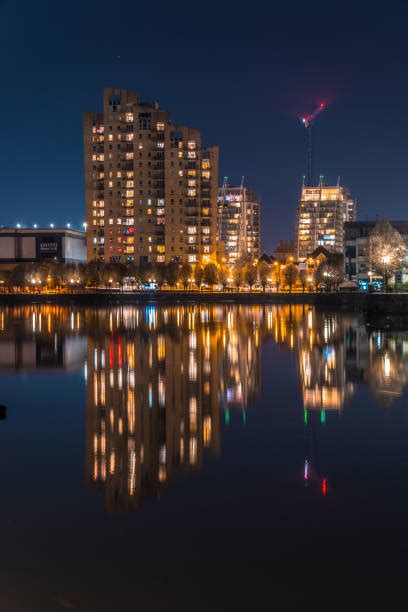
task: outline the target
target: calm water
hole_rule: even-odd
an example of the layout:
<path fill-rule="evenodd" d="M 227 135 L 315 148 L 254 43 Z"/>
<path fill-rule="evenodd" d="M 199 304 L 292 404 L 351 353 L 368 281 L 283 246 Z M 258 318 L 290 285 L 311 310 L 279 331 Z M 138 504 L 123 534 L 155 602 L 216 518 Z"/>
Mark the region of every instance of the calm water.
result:
<path fill-rule="evenodd" d="M 408 325 L 378 329 L 361 315 L 325 314 L 303 306 L 150 306 L 107 309 L 43 306 L 0 309 L 0 403 L 7 406 L 7 418 L 0 421 L 0 611 L 96 610 L 277 610 L 408 610 L 405 584 L 408 559 Z"/>

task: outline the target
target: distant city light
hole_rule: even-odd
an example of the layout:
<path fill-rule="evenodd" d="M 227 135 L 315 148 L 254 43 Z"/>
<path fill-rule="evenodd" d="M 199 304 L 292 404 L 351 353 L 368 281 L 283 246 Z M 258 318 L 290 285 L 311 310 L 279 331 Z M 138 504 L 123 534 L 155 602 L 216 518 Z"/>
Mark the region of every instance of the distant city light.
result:
<path fill-rule="evenodd" d="M 82 225 L 85 230 L 86 230 L 87 226 L 87 222 L 83 222 L 83 224 Z"/>
<path fill-rule="evenodd" d="M 37 224 L 34 224 L 33 227 L 36 228 L 38 227 Z"/>
<path fill-rule="evenodd" d="M 71 224 L 69 223 L 67 223 L 67 228 L 70 228 L 71 226 Z"/>
<path fill-rule="evenodd" d="M 18 228 L 22 228 L 21 227 L 20 223 L 17 223 L 16 227 Z"/>
<path fill-rule="evenodd" d="M 54 228 L 54 224 L 52 222 L 50 225 L 51 228 Z"/>

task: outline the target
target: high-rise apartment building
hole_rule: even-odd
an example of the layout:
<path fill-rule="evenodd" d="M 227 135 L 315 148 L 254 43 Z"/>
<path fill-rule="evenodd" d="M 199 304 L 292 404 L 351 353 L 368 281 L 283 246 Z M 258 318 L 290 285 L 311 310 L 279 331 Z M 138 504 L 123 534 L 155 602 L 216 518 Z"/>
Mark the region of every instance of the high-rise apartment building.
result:
<path fill-rule="evenodd" d="M 202 263 L 216 260 L 217 226 L 218 147 L 203 148 L 199 130 L 172 123 L 167 111 L 161 110 L 157 103 L 142 102 L 136 93 L 107 87 L 104 91 L 103 113 L 86 112 L 84 116 L 85 189 L 88 248 L 88 260 L 97 259 L 107 262 L 164 263 L 171 261 Z"/>
<path fill-rule="evenodd" d="M 230 187 L 225 179 L 223 187 L 219 188 L 218 201 L 218 232 L 220 252 L 227 258 L 227 262 L 231 264 L 250 258 L 258 258 L 260 254 L 260 203 L 259 199 L 254 191 L 243 186 L 237 187 Z"/>
<path fill-rule="evenodd" d="M 339 185 L 333 187 L 325 186 L 321 180 L 317 187 L 310 187 L 303 185 L 297 212 L 296 242 L 298 258 L 304 258 L 318 247 L 323 245 L 329 252 L 342 253 L 344 245 L 344 222 L 355 220 L 356 212 L 356 202 L 351 197 L 348 189 Z"/>

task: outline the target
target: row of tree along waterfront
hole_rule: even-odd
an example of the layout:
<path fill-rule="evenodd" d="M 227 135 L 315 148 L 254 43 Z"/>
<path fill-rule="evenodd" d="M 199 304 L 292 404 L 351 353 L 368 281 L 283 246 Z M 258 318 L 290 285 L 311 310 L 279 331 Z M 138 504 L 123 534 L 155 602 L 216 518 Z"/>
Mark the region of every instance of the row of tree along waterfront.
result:
<path fill-rule="evenodd" d="M 4 292 L 77 291 L 87 289 L 130 289 L 137 290 L 156 287 L 160 289 L 183 290 L 200 290 L 204 288 L 223 290 L 251 290 L 300 291 L 313 290 L 323 283 L 330 289 L 335 289 L 343 278 L 342 269 L 326 262 L 321 263 L 312 277 L 307 270 L 299 269 L 299 265 L 291 260 L 285 264 L 263 258 L 249 261 L 242 265 L 232 267 L 210 263 L 204 266 L 192 266 L 188 264 L 171 263 L 167 264 L 150 264 L 140 267 L 130 264 L 108 264 L 98 261 L 77 265 L 60 263 L 51 260 L 43 263 L 18 264 L 8 271 L 0 271 L 0 286 Z"/>
<path fill-rule="evenodd" d="M 209 263 L 204 266 L 173 262 L 166 264 L 149 264 L 139 267 L 134 264 L 106 263 L 96 260 L 77 265 L 48 260 L 42 262 L 20 263 L 8 270 L 0 270 L 0 287 L 5 291 L 77 291 L 87 289 L 135 289 L 154 288 L 176 290 L 199 290 L 206 288 L 225 290 L 313 291 L 317 289 L 336 290 L 344 279 L 344 267 L 342 255 L 330 253 L 320 246 L 306 261 L 295 261 L 291 255 L 284 263 L 266 255 L 235 265 Z M 401 236 L 389 222 L 380 221 L 370 234 L 365 248 L 370 280 L 381 278 L 383 288 L 387 289 L 389 281 L 397 287 L 396 272 L 407 269 L 407 251 L 406 237 Z"/>

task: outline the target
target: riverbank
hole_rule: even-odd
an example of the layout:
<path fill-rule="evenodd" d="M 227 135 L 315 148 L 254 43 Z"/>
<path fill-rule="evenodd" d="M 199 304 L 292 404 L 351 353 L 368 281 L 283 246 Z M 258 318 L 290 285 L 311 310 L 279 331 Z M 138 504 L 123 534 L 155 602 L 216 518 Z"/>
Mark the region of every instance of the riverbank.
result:
<path fill-rule="evenodd" d="M 0 305 L 37 304 L 54 304 L 67 305 L 71 304 L 103 306 L 121 304 L 141 304 L 145 303 L 172 304 L 182 303 L 259 304 L 304 304 L 313 305 L 319 308 L 352 312 L 357 311 L 367 312 L 375 314 L 392 313 L 408 313 L 408 293 L 397 293 L 393 294 L 337 292 L 333 293 L 267 293 L 258 292 L 254 293 L 222 292 L 180 292 L 160 291 L 148 292 L 142 292 L 108 293 L 104 292 L 64 294 L 0 294 Z"/>

